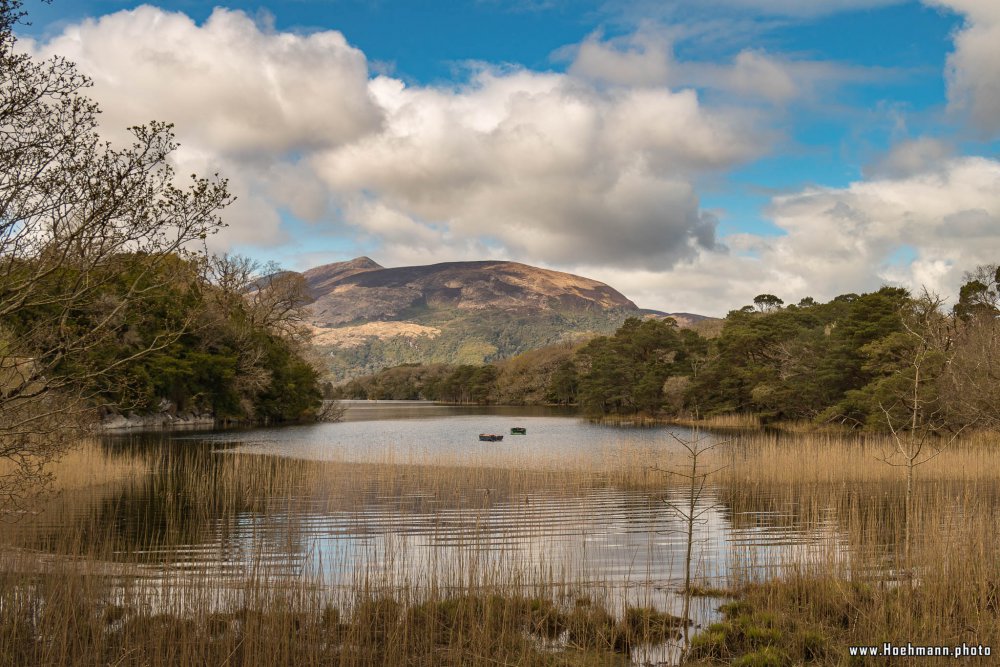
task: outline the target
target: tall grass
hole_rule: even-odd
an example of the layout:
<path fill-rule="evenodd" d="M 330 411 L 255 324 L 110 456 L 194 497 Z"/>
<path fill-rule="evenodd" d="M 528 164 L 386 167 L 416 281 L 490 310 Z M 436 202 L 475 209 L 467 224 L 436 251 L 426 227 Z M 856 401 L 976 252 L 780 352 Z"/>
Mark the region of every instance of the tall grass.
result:
<path fill-rule="evenodd" d="M 530 563 L 513 553 L 505 558 L 503 536 L 456 530 L 455 517 L 483 516 L 499 503 L 515 506 L 542 492 L 572 497 L 608 487 L 659 496 L 684 491 L 653 469 L 679 462 L 677 449 L 623 443 L 572 462 L 541 454 L 513 456 L 499 448 L 475 455 L 373 463 L 319 462 L 188 447 L 138 448 L 89 444 L 56 470 L 55 494 L 38 502 L 38 514 L 0 528 L 0 665 L 624 665 L 643 646 L 677 642 L 683 622 L 637 601 L 650 598 L 598 580 L 581 585 L 561 555 Z M 707 468 L 724 466 L 709 487 L 731 532 L 728 579 L 702 582 L 731 590 L 740 600 L 724 608 L 721 622 L 696 633 L 687 661 L 708 664 L 845 664 L 847 644 L 1000 644 L 1000 470 L 994 433 L 972 434 L 920 468 L 913 541 L 910 563 L 901 561 L 905 505 L 900 472 L 877 461 L 882 439 L 831 434 L 779 435 L 753 431 L 712 452 Z M 387 530 L 377 558 L 362 562 L 334 551 L 314 554 L 301 515 L 353 512 L 376 524 L 387 517 L 370 514 L 373 498 L 399 516 L 431 521 L 436 539 L 463 539 L 453 559 L 440 561 L 437 548 Z M 196 552 L 205 543 L 243 551 L 214 560 Z M 224 538 L 252 526 L 250 544 Z M 758 548 L 768 538 L 787 543 L 774 553 Z M 362 522 L 352 540 L 366 540 Z M 654 586 L 637 575 L 634 586 Z"/>

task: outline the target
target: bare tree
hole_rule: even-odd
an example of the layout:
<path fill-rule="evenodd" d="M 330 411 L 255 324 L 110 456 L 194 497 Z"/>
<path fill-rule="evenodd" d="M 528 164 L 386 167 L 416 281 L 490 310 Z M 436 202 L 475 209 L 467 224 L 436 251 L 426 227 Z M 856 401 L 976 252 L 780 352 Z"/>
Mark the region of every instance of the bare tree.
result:
<path fill-rule="evenodd" d="M 208 312 L 211 318 L 227 321 L 225 330 L 234 333 L 238 340 L 238 372 L 235 380 L 240 386 L 241 393 L 251 395 L 269 386 L 271 378 L 261 362 L 266 353 L 260 343 L 259 332 L 266 331 L 291 343 L 303 357 L 310 357 L 311 332 L 306 325 L 305 307 L 311 300 L 305 280 L 300 274 L 282 270 L 273 262 L 263 264 L 244 256 L 233 254 L 221 254 L 207 257 L 203 263 L 203 280 L 216 288 L 207 295 L 214 302 Z M 309 358 L 310 363 L 320 371 L 318 360 Z"/>
<path fill-rule="evenodd" d="M 131 128 L 132 144 L 122 149 L 101 140 L 97 130 L 98 106 L 82 93 L 91 82 L 62 57 L 39 61 L 15 50 L 14 27 L 22 15 L 20 0 L 0 0 L 0 459 L 12 464 L 0 483 L 0 497 L 16 495 L 43 478 L 44 463 L 59 453 L 75 432 L 92 422 L 93 388 L 120 367 L 171 342 L 187 323 L 182 321 L 156 336 L 151 343 L 122 357 L 100 359 L 88 353 L 103 342 L 126 334 L 129 319 L 161 288 L 184 277 L 186 263 L 177 258 L 191 257 L 222 224 L 217 213 L 231 200 L 224 180 L 193 177 L 187 187 L 179 187 L 168 159 L 177 146 L 170 125 L 157 122 Z"/>
<path fill-rule="evenodd" d="M 953 373 L 954 341 L 949 320 L 941 311 L 943 300 L 925 290 L 921 297 L 912 302 L 902 318 L 902 331 L 877 342 L 868 348 L 869 355 L 894 370 L 879 384 L 877 403 L 891 438 L 877 458 L 885 464 L 903 468 L 905 472 L 904 559 L 909 567 L 914 509 L 914 485 L 916 469 L 939 455 L 956 441 L 964 430 L 973 425 L 975 421 L 957 421 L 943 390 Z"/>
<path fill-rule="evenodd" d="M 276 262 L 260 263 L 248 257 L 232 254 L 222 254 L 209 257 L 205 264 L 205 277 L 208 282 L 219 288 L 217 298 L 224 300 L 225 309 L 230 312 L 238 310 L 251 326 L 269 330 L 286 338 L 297 339 L 308 336 L 308 330 L 305 324 L 305 306 L 312 301 L 305 279 L 300 273 L 282 270 Z"/>
<path fill-rule="evenodd" d="M 653 469 L 681 479 L 686 485 L 686 494 L 681 501 L 666 500 L 666 505 L 684 522 L 685 542 L 685 566 L 683 591 L 683 638 L 685 650 L 689 647 L 690 608 L 693 590 L 691 585 L 693 560 L 694 532 L 695 526 L 701 522 L 704 515 L 712 510 L 716 506 L 702 504 L 708 478 L 725 468 L 729 464 L 706 468 L 705 459 L 710 453 L 729 443 L 729 441 L 718 441 L 706 436 L 701 435 L 696 431 L 693 439 L 684 439 L 673 433 L 669 434 L 673 440 L 679 444 L 686 454 L 687 464 L 673 468 L 654 467 Z"/>

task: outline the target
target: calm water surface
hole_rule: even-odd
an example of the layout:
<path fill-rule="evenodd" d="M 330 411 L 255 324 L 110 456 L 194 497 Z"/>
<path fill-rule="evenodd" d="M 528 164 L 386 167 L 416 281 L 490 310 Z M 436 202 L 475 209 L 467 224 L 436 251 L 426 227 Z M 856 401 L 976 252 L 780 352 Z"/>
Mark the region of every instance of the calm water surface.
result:
<path fill-rule="evenodd" d="M 671 436 L 692 437 L 686 429 L 609 427 L 587 423 L 569 412 L 550 409 L 454 407 L 422 403 L 352 402 L 343 423 L 203 433 L 179 432 L 108 437 L 105 447 L 111 456 L 147 452 L 162 462 L 140 482 L 69 493 L 53 501 L 53 507 L 15 528 L 17 545 L 43 551 L 56 548 L 60 534 L 75 529 L 87 543 L 105 541 L 120 561 L 138 564 L 149 577 L 187 573 L 240 576 L 253 572 L 314 578 L 333 588 L 373 576 L 402 585 L 431 581 L 459 586 L 474 572 L 510 581 L 557 580 L 582 590 L 597 588 L 614 591 L 619 603 L 650 604 L 676 612 L 680 605 L 676 590 L 684 575 L 685 524 L 668 503 L 680 499 L 660 490 L 622 488 L 600 475 L 587 476 L 587 466 L 597 461 L 609 471 L 622 456 L 653 456 L 679 450 Z M 794 504 L 736 508 L 721 489 L 709 488 L 699 507 L 703 517 L 695 527 L 697 577 L 723 585 L 728 575 L 765 576 L 787 559 L 838 548 L 843 539 L 833 519 L 800 521 Z M 286 484 L 269 485 L 257 479 L 236 480 L 237 490 L 213 496 L 215 486 L 191 488 L 183 481 L 191 466 L 213 473 L 235 454 L 254 454 L 270 462 L 299 465 Z M 478 442 L 480 432 L 505 433 L 502 443 Z M 711 616 L 712 600 L 697 612 L 704 621 Z M 526 427 L 526 436 L 509 435 L 512 425 Z"/>

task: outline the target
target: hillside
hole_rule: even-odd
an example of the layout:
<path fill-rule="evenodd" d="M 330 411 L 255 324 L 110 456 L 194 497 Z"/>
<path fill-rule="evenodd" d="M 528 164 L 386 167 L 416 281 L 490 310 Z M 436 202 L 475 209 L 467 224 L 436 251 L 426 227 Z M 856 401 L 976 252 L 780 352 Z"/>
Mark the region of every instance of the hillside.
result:
<path fill-rule="evenodd" d="M 497 261 L 454 262 L 420 266 L 385 268 L 365 256 L 353 260 L 321 266 L 303 272 L 312 300 L 309 309 L 315 344 L 327 359 L 334 380 L 343 380 L 404 363 L 482 363 L 505 358 L 542 346 L 613 332 L 628 316 L 640 313 L 638 307 L 618 291 L 596 280 L 518 263 Z"/>
<path fill-rule="evenodd" d="M 311 269 L 303 274 L 315 300 L 312 309 L 317 326 L 332 327 L 375 320 L 410 320 L 435 312 L 455 310 L 459 311 L 512 310 L 539 312 L 593 312 L 618 310 L 637 312 L 637 306 L 610 286 L 587 278 L 512 262 L 493 261 L 455 262 L 421 266 L 383 268 L 368 258 L 362 257 L 347 262 L 331 264 Z"/>

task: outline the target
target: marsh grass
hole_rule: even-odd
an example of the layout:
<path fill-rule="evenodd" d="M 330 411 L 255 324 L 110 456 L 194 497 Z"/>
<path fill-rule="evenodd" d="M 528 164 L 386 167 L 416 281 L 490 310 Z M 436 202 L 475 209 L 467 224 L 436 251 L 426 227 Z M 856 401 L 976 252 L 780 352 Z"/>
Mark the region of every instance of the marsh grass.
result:
<path fill-rule="evenodd" d="M 920 469 L 914 503 L 912 553 L 905 556 L 905 480 L 898 469 L 878 464 L 877 457 L 885 443 L 878 437 L 846 437 L 834 434 L 812 434 L 802 437 L 756 434 L 745 437 L 733 455 L 733 466 L 719 475 L 726 478 L 719 491 L 737 527 L 746 530 L 812 530 L 813 535 L 827 531 L 831 538 L 809 545 L 776 565 L 766 581 L 731 570 L 729 584 L 737 602 L 722 608 L 724 618 L 694 638 L 690 659 L 698 664 L 781 665 L 806 664 L 869 664 L 848 662 L 847 645 L 960 645 L 1000 647 L 1000 559 L 1000 517 L 998 441 L 996 434 L 978 432 L 955 444 Z M 892 664 L 954 664 L 977 660 L 990 665 L 990 658 L 910 658 L 897 658 Z"/>
<path fill-rule="evenodd" d="M 451 510 L 486 510 L 500 502 L 515 504 L 541 491 L 569 496 L 604 487 L 662 494 L 684 490 L 652 469 L 679 460 L 676 450 L 623 444 L 568 463 L 541 455 L 518 459 L 498 450 L 486 455 L 372 463 L 319 462 L 190 447 L 147 449 L 90 443 L 64 462 L 53 480 L 57 493 L 40 503 L 35 516 L 0 528 L 0 665 L 428 665 L 625 665 L 637 645 L 676 642 L 685 621 L 621 596 L 621 590 L 592 581 L 584 591 L 557 560 L 533 563 L 491 558 L 474 536 L 444 568 L 414 553 L 406 539 L 387 539 L 379 564 L 334 560 L 315 570 L 303 566 L 309 540 L 295 519 L 297 510 L 362 511 L 374 497 L 403 513 L 448 517 Z M 754 430 L 713 456 L 723 465 L 711 490 L 731 528 L 748 544 L 732 541 L 727 580 L 693 581 L 691 590 L 714 597 L 733 596 L 719 622 L 694 634 L 692 663 L 753 665 L 846 664 L 847 644 L 981 644 L 1000 647 L 1000 467 L 993 433 L 971 434 L 922 467 L 917 481 L 911 566 L 902 577 L 903 483 L 898 471 L 876 462 L 880 438 L 811 433 L 793 437 Z M 287 517 L 260 527 L 235 569 L 214 569 L 183 555 L 214 531 L 224 533 L 258 517 Z M 773 535 L 795 544 L 766 564 L 755 542 Z M 151 502 L 126 509 L 119 500 L 125 491 Z M 436 529 L 446 536 L 453 526 L 444 520 Z"/>
<path fill-rule="evenodd" d="M 679 425 L 708 430 L 731 430 L 746 431 L 759 429 L 762 424 L 760 417 L 751 413 L 727 413 L 697 418 L 675 418 L 670 421 Z"/>
<path fill-rule="evenodd" d="M 61 492 L 109 484 L 119 483 L 140 477 L 150 472 L 150 465 L 148 460 L 136 452 L 126 453 L 113 457 L 109 457 L 97 441 L 87 440 L 77 447 L 70 450 L 51 464 L 50 469 L 52 477 L 50 491 Z"/>

